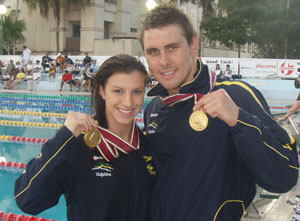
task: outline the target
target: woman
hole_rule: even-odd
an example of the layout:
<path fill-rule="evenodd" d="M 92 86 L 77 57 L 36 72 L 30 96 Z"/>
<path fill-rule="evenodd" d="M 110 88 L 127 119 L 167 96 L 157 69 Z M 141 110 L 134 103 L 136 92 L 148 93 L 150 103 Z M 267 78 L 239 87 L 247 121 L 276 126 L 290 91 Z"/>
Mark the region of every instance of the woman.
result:
<path fill-rule="evenodd" d="M 69 112 L 63 127 L 57 133 L 54 138 L 49 140 L 43 145 L 41 155 L 33 159 L 27 164 L 26 172 L 17 179 L 15 186 L 15 196 L 18 206 L 25 212 L 32 214 L 37 214 L 55 205 L 62 194 L 65 196 L 68 209 L 68 220 L 111 221 L 137 220 L 142 221 L 148 219 L 148 199 L 153 181 L 156 173 L 153 167 L 152 158 L 148 151 L 143 138 L 134 123 L 134 118 L 141 109 L 143 102 L 145 86 L 147 79 L 147 73 L 143 65 L 130 55 L 117 55 L 106 60 L 102 65 L 93 79 L 92 102 L 92 108 L 95 113 L 94 118 L 82 113 Z M 112 132 L 112 137 L 101 137 L 102 141 L 97 140 L 96 148 L 88 148 L 85 141 L 90 145 L 87 134 L 95 128 L 99 128 L 95 131 L 101 130 L 102 135 Z M 123 141 L 131 147 L 139 150 L 126 154 L 111 144 L 109 139 L 120 138 L 115 142 L 121 145 L 119 141 Z M 110 158 L 102 147 L 103 142 L 113 151 L 114 157 Z"/>

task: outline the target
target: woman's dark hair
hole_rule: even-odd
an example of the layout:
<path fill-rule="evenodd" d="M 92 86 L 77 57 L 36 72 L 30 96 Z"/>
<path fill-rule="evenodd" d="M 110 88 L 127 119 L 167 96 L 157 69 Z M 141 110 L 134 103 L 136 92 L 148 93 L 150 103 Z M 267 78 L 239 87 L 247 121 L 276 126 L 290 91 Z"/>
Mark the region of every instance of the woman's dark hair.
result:
<path fill-rule="evenodd" d="M 91 109 L 94 114 L 94 119 L 98 121 L 100 126 L 105 127 L 103 128 L 108 128 L 108 125 L 105 112 L 105 101 L 100 95 L 100 84 L 104 89 L 107 82 L 110 77 L 116 73 L 124 73 L 129 74 L 134 71 L 138 71 L 143 75 L 145 76 L 145 86 L 148 78 L 147 72 L 143 64 L 134 57 L 126 54 L 120 54 L 109 58 L 101 65 L 96 74 L 92 79 L 91 84 L 91 94 L 92 92 L 91 101 Z"/>

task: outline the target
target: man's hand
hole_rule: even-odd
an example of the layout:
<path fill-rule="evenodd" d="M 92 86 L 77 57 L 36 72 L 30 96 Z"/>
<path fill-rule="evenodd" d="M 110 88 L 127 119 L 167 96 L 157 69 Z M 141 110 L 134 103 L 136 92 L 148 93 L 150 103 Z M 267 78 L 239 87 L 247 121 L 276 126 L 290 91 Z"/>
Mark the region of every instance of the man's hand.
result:
<path fill-rule="evenodd" d="M 213 92 L 207 94 L 202 97 L 195 105 L 193 109 L 193 111 L 197 110 L 201 110 L 200 109 L 214 118 L 217 117 L 222 120 L 230 126 L 232 127 L 236 125 L 239 114 L 239 107 L 235 104 L 231 98 L 224 89 L 220 89 Z"/>
<path fill-rule="evenodd" d="M 98 122 L 95 120 L 89 115 L 83 113 L 75 112 L 69 111 L 71 112 L 68 112 L 66 120 L 64 124 L 74 135 L 76 137 L 78 137 L 82 132 L 86 132 L 91 130 L 94 128 L 98 127 Z"/>

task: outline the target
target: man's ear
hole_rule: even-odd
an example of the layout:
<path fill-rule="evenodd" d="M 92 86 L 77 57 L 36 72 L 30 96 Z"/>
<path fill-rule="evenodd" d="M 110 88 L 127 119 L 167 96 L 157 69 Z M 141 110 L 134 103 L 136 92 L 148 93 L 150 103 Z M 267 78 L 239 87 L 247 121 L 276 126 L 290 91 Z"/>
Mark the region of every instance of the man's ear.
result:
<path fill-rule="evenodd" d="M 99 89 L 99 93 L 103 100 L 105 100 L 105 94 L 104 89 L 102 85 L 100 85 Z"/>
<path fill-rule="evenodd" d="M 198 36 L 194 36 L 196 37 L 193 37 L 191 44 L 191 52 L 193 57 L 198 57 L 199 45 L 199 43 Z"/>

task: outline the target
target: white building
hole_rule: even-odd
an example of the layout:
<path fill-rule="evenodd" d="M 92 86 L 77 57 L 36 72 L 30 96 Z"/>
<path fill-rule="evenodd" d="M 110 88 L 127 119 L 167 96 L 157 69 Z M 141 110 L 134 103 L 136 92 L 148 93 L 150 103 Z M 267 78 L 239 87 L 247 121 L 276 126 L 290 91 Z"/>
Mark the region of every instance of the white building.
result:
<path fill-rule="evenodd" d="M 120 53 L 127 53 L 132 55 L 136 55 L 138 51 L 142 51 L 141 47 L 138 40 L 138 35 L 141 24 L 147 12 L 146 5 L 146 0 L 91 0 L 91 4 L 83 8 L 72 5 L 68 12 L 62 10 L 60 14 L 61 18 L 59 33 L 59 51 L 65 53 L 77 55 L 81 55 L 85 52 L 89 52 L 90 55 L 101 55 L 108 56 Z M 4 0 L 4 4 L 10 7 L 8 11 L 19 8 L 19 19 L 25 21 L 27 30 L 23 33 L 26 39 L 25 42 L 18 44 L 18 49 L 21 50 L 23 44 L 30 48 L 34 54 L 43 54 L 48 51 L 52 54 L 56 54 L 56 21 L 51 8 L 47 18 L 40 15 L 39 8 L 30 12 L 25 2 L 21 0 Z M 212 44 L 206 43 L 202 56 L 211 57 L 237 57 L 237 50 L 231 50 L 216 44 Z M 199 30 L 202 14 L 202 9 L 188 1 L 178 2 L 182 9 L 191 19 L 196 30 Z M 247 47 L 242 49 L 242 57 L 251 57 Z M 216 5 L 219 0 L 215 0 Z"/>

